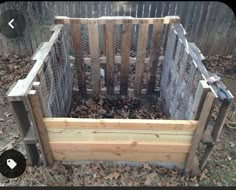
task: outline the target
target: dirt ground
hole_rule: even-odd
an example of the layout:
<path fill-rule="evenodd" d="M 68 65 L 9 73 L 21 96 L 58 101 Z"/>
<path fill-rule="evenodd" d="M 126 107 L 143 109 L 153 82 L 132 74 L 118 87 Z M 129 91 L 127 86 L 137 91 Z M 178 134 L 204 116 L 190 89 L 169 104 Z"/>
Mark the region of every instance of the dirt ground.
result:
<path fill-rule="evenodd" d="M 64 165 L 58 162 L 51 167 L 28 167 L 23 175 L 15 179 L 8 179 L 0 174 L 0 186 L 88 186 L 152 186 L 236 186 L 236 100 L 232 106 L 223 130 L 215 148 L 205 168 L 200 176 L 196 177 L 185 176 L 181 175 L 181 171 L 176 168 L 172 170 L 150 165 L 146 163 L 139 165 L 127 165 L 110 162 L 91 162 L 78 164 L 74 166 Z M 24 78 L 31 68 L 30 57 L 6 56 L 0 56 L 0 155 L 3 151 L 14 148 L 20 151 L 25 155 L 25 152 L 17 126 L 6 99 L 6 92 L 13 82 L 20 78 Z M 207 58 L 206 65 L 207 69 L 218 73 L 224 80 L 231 92 L 236 96 L 236 60 L 230 57 L 214 56 Z M 103 115 L 105 109 L 101 107 Z M 81 103 L 88 106 L 85 101 Z"/>

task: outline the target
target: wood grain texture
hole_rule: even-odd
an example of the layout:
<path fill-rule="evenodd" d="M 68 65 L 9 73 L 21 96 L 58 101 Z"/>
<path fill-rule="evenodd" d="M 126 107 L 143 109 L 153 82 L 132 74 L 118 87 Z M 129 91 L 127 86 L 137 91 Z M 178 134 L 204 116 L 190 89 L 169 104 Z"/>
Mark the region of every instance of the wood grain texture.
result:
<path fill-rule="evenodd" d="M 149 65 L 150 71 L 149 69 L 148 86 L 147 88 L 148 94 L 153 93 L 153 91 L 155 87 L 156 81 L 156 77 L 157 69 L 159 61 L 159 57 L 161 54 L 161 33 L 163 29 L 163 24 L 162 24 L 155 22 L 154 22 L 153 26 L 153 30 L 151 43 L 150 56 Z"/>
<path fill-rule="evenodd" d="M 41 145 L 43 155 L 44 155 L 46 162 L 47 165 L 52 165 L 53 163 L 53 159 L 51 149 L 49 145 L 49 141 L 45 124 L 43 120 L 43 116 L 41 111 L 40 108 L 40 104 L 38 96 L 36 91 L 35 90 L 31 90 L 29 94 L 29 98 L 33 113 L 32 113 L 34 117 L 36 126 L 37 126 L 37 129 Z"/>
<path fill-rule="evenodd" d="M 128 93 L 128 79 L 129 73 L 130 55 L 131 35 L 131 31 L 132 27 L 130 19 L 126 21 L 128 22 L 122 25 L 121 40 L 121 60 L 120 77 L 120 94 L 125 95 L 129 94 Z"/>
<path fill-rule="evenodd" d="M 166 143 L 142 142 L 138 141 L 140 142 L 119 141 L 121 142 L 113 141 L 89 141 L 85 142 L 77 140 L 78 141 L 68 142 L 63 141 L 53 142 L 49 141 L 52 151 L 57 150 L 62 150 L 66 151 L 67 150 L 83 152 L 91 151 L 92 152 L 111 152 L 115 151 L 128 152 L 155 152 L 176 153 L 188 153 L 189 150 L 191 145 L 186 143 L 187 144 L 175 143 Z"/>
<path fill-rule="evenodd" d="M 161 162 L 170 163 L 168 162 L 180 163 L 184 163 L 185 157 L 186 159 L 186 154 L 182 153 L 179 154 L 175 153 L 151 153 L 135 152 L 131 154 L 130 153 L 112 152 L 83 152 L 63 151 L 53 151 L 53 156 L 56 161 L 68 161 L 91 160 L 120 161 L 133 161 L 146 162 L 150 161 Z"/>
<path fill-rule="evenodd" d="M 195 95 L 192 108 L 191 112 L 188 119 L 194 119 L 198 120 L 200 115 L 200 112 L 203 106 L 205 98 L 206 98 L 207 93 L 210 89 L 206 81 L 202 80 L 201 80 L 198 85 Z"/>
<path fill-rule="evenodd" d="M 73 46 L 75 53 L 76 62 L 78 78 L 78 85 L 81 95 L 85 95 L 86 93 L 86 83 L 85 78 L 84 65 L 82 53 L 81 48 L 82 50 L 82 41 L 81 37 L 80 24 L 78 23 L 73 25 L 72 26 L 72 36 Z"/>
<path fill-rule="evenodd" d="M 193 136 L 191 144 L 192 144 L 191 148 L 186 160 L 185 165 L 185 172 L 187 172 L 191 171 L 192 167 L 192 163 L 194 158 L 196 154 L 196 151 L 199 145 L 200 141 L 202 137 L 202 134 L 206 124 L 207 124 L 207 120 L 210 113 L 211 108 L 215 98 L 214 94 L 211 91 L 207 93 L 207 96 L 204 103 L 200 116 L 199 120 L 199 124 Z"/>
<path fill-rule="evenodd" d="M 93 21 L 95 22 L 90 22 L 88 23 L 89 41 L 89 46 L 92 66 L 91 70 L 92 82 L 93 93 L 95 96 L 99 94 L 100 92 L 100 65 L 99 58 L 100 54 L 99 47 L 99 39 L 98 26 L 97 21 Z"/>
<path fill-rule="evenodd" d="M 107 94 L 111 95 L 114 94 L 114 71 L 115 47 L 115 38 L 114 40 L 115 32 L 115 27 L 114 20 L 108 20 L 110 21 L 106 21 L 105 28 L 105 32 L 106 54 L 107 61 L 105 75 L 105 81 L 107 89 Z"/>
<path fill-rule="evenodd" d="M 144 61 L 146 54 L 146 50 L 148 35 L 148 31 L 149 25 L 148 23 L 144 23 L 139 25 L 138 41 L 137 52 L 137 57 L 135 69 L 135 74 L 134 87 L 134 91 L 135 95 L 139 95 L 141 90 L 142 84 L 143 75 L 144 71 Z"/>
<path fill-rule="evenodd" d="M 198 121 L 192 120 L 154 120 L 122 119 L 88 119 L 68 118 L 44 118 L 44 121 L 47 128 L 79 128 L 96 129 L 100 128 L 101 129 L 106 129 L 104 128 L 111 129 L 140 129 L 151 130 L 155 129 L 166 130 L 187 130 L 194 131 L 198 125 Z"/>

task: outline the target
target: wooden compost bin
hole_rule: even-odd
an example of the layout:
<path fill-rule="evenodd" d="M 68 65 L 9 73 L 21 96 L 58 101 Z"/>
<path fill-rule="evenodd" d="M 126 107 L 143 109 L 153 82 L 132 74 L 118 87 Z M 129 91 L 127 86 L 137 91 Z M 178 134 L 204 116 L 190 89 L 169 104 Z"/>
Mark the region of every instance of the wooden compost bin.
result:
<path fill-rule="evenodd" d="M 221 101 L 220 111 L 211 134 L 206 137 L 204 132 L 216 100 L 219 100 L 215 88 L 207 84 L 209 74 L 203 64 L 204 58 L 194 43 L 190 43 L 185 39 L 186 34 L 176 15 L 162 18 L 103 17 L 99 18 L 81 18 L 55 17 L 55 24 L 52 28 L 52 36 L 48 42 L 43 42 L 32 57 L 33 67 L 25 79 L 17 81 L 8 92 L 8 98 L 13 110 L 24 141 L 29 162 L 33 165 L 38 163 L 40 150 L 44 164 L 52 164 L 54 160 L 59 161 L 101 160 L 155 162 L 166 165 L 170 164 L 185 168 L 185 171 L 199 171 L 199 163 L 196 154 L 197 149 L 201 141 L 207 145 L 206 151 L 200 163 L 200 167 L 203 168 L 211 152 L 223 126 L 224 120 L 233 95 L 228 91 L 230 101 Z M 68 118 L 72 100 L 73 81 L 71 67 L 72 61 L 76 65 L 78 80 L 78 88 L 80 95 L 91 95 L 96 96 L 102 93 L 109 95 L 131 95 L 147 97 L 151 95 L 161 99 L 163 108 L 170 116 L 169 120 L 117 119 L 90 119 Z M 92 88 L 86 87 L 85 70 L 85 64 L 91 65 Z M 135 73 L 134 86 L 130 87 L 128 83 L 130 62 L 135 64 Z M 114 85 L 114 64 L 120 64 L 120 87 Z M 101 88 L 100 77 L 100 63 L 105 63 L 105 76 L 106 86 Z M 145 64 L 147 68 L 148 80 L 145 88 L 142 87 Z M 133 40 L 137 40 L 136 48 L 133 48 Z M 134 56 L 130 55 L 131 49 L 136 52 Z M 69 54 L 73 49 L 75 59 Z M 120 46 L 119 53 L 116 47 L 119 42 Z M 160 71 L 159 80 L 156 74 Z M 35 144 L 39 143 L 39 151 Z M 121 30 L 116 30 L 117 25 Z M 121 35 L 117 39 L 116 34 Z M 220 81 L 221 86 L 225 85 Z"/>

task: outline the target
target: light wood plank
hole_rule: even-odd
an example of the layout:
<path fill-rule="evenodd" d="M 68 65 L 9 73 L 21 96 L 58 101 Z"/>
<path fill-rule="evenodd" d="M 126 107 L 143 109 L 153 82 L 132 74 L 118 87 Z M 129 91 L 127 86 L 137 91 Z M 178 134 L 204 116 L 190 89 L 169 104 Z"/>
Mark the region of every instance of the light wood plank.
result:
<path fill-rule="evenodd" d="M 111 95 L 114 94 L 114 62 L 115 56 L 114 58 L 115 52 L 115 38 L 114 40 L 115 32 L 115 27 L 114 20 L 110 20 L 106 22 L 105 29 L 106 32 L 105 33 L 106 52 L 107 64 L 106 63 L 105 81 L 107 89 L 107 94 Z"/>
<path fill-rule="evenodd" d="M 49 141 L 60 142 L 60 141 L 65 142 L 73 142 L 77 141 L 82 142 L 100 142 L 104 143 L 117 142 L 118 144 L 124 142 L 135 143 L 144 142 L 161 143 L 172 144 L 170 143 L 182 144 L 186 144 L 190 145 L 191 144 L 192 136 L 190 135 L 175 135 L 153 134 L 147 134 L 135 133 L 137 134 L 131 133 L 102 133 L 95 132 L 97 133 L 90 132 L 92 133 L 76 133 L 75 134 L 73 130 L 64 130 L 66 131 L 55 133 L 49 132 Z"/>
<path fill-rule="evenodd" d="M 100 92 L 100 71 L 99 54 L 99 39 L 98 26 L 97 21 L 92 22 L 92 21 L 88 23 L 89 41 L 90 54 L 91 58 L 92 66 L 92 81 L 93 93 L 95 96 L 99 94 Z"/>
<path fill-rule="evenodd" d="M 186 159 L 186 155 L 185 153 L 181 153 L 177 154 L 178 153 L 145 153 L 139 152 L 137 153 L 135 152 L 131 154 L 130 153 L 110 152 L 83 152 L 63 151 L 53 151 L 53 155 L 55 160 L 61 161 L 69 161 L 90 160 L 102 160 L 123 161 L 133 161 L 146 162 L 150 161 L 161 162 L 165 162 L 184 163 L 185 157 Z"/>
<path fill-rule="evenodd" d="M 110 20 L 114 20 L 114 24 L 124 24 L 125 20 L 123 17 L 116 16 L 116 17 L 109 16 L 105 16 L 97 18 L 72 18 L 64 16 L 56 16 L 55 19 L 55 23 L 58 24 L 77 24 L 81 23 L 82 24 L 86 24 L 90 21 L 98 20 L 98 24 L 106 24 L 106 22 Z M 165 16 L 167 17 L 159 18 L 139 18 L 127 17 L 127 19 L 131 19 L 132 20 L 132 24 L 140 24 L 144 22 L 146 22 L 149 24 L 153 24 L 153 21 L 160 22 L 158 23 L 170 24 L 179 23 L 180 18 L 177 16 Z"/>
<path fill-rule="evenodd" d="M 146 153 L 150 152 L 181 153 L 188 153 L 188 152 L 190 148 L 190 144 L 178 144 L 176 143 L 170 144 L 158 143 L 160 144 L 154 143 L 141 143 L 143 142 L 134 143 L 125 141 L 119 142 L 113 142 L 115 141 L 107 142 L 100 142 L 94 141 L 86 142 L 77 141 L 73 142 L 50 142 L 50 146 L 52 150 L 53 151 L 57 150 L 62 151 L 70 150 L 72 151 L 85 152 L 89 151 L 94 152 L 113 152 L 117 151 L 124 152 L 142 152 Z"/>
<path fill-rule="evenodd" d="M 54 133 L 62 133 L 67 132 L 76 134 L 79 133 L 109 133 L 128 134 L 136 134 L 157 135 L 161 134 L 162 135 L 187 135 L 192 136 L 194 132 L 195 131 L 187 130 L 181 130 L 175 129 L 177 130 L 153 129 L 148 130 L 140 129 L 104 129 L 100 128 L 96 129 L 84 128 L 47 128 L 48 131 Z"/>
<path fill-rule="evenodd" d="M 204 103 L 200 116 L 199 120 L 199 124 L 197 128 L 192 139 L 192 145 L 189 153 L 186 160 L 185 165 L 185 172 L 190 172 L 192 168 L 192 166 L 193 160 L 196 154 L 196 151 L 199 145 L 200 141 L 202 137 L 202 134 L 204 130 L 205 126 L 207 123 L 208 117 L 213 104 L 215 98 L 214 93 L 210 91 L 210 92 L 207 93 L 207 96 Z"/>
<path fill-rule="evenodd" d="M 142 87 L 142 82 L 144 70 L 144 61 L 146 54 L 146 49 L 148 37 L 148 31 L 149 25 L 148 23 L 144 23 L 139 25 L 138 43 L 137 52 L 137 57 L 135 69 L 135 74 L 134 89 L 135 95 L 139 95 Z"/>
<path fill-rule="evenodd" d="M 194 131 L 198 125 L 198 121 L 192 120 L 156 120 L 128 119 L 88 119 L 68 118 L 44 118 L 44 122 L 45 122 L 47 128 L 80 128 L 95 129 L 99 128 L 103 129 L 107 128 L 108 129 L 140 129 L 151 130 L 155 129 L 166 130 L 187 130 Z"/>
<path fill-rule="evenodd" d="M 128 78 L 129 72 L 130 54 L 131 36 L 131 31 L 132 27 L 130 19 L 129 21 L 128 19 L 126 23 L 122 25 L 121 40 L 121 61 L 120 78 L 120 93 L 123 95 L 127 95 L 128 93 Z"/>
<path fill-rule="evenodd" d="M 49 145 L 49 140 L 47 134 L 47 130 L 44 123 L 42 113 L 40 109 L 40 105 L 38 96 L 36 91 L 35 90 L 31 90 L 29 93 L 29 97 L 30 103 L 32 107 L 33 114 L 37 128 L 38 133 L 42 147 L 42 151 L 46 161 L 47 166 L 48 165 L 52 165 L 53 163 L 53 159 L 51 149 Z"/>
<path fill-rule="evenodd" d="M 82 54 L 82 50 L 81 52 L 82 46 L 82 42 L 80 28 L 80 24 L 74 24 L 76 25 L 72 25 L 72 36 L 73 46 L 75 53 L 76 62 L 78 77 L 78 85 L 82 96 L 86 94 L 86 85 L 84 69 L 84 64 Z"/>

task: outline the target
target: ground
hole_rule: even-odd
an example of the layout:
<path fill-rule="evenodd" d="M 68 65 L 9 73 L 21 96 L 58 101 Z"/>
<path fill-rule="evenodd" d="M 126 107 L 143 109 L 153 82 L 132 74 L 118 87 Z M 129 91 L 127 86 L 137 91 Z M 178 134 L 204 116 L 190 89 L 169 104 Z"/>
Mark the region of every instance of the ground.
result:
<path fill-rule="evenodd" d="M 82 186 L 86 185 L 95 186 L 139 186 L 143 185 L 152 186 L 236 186 L 236 110 L 236 101 L 232 106 L 223 130 L 215 148 L 205 168 L 200 176 L 195 177 L 183 176 L 177 168 L 172 170 L 143 163 L 139 165 L 133 165 L 115 164 L 111 162 L 96 162 L 79 164 L 75 166 L 65 166 L 58 162 L 51 167 L 28 167 L 23 175 L 15 179 L 7 179 L 0 174 L 0 186 Z M 0 154 L 5 150 L 14 148 L 20 151 L 25 155 L 25 152 L 17 126 L 7 101 L 6 96 L 7 91 L 13 82 L 20 78 L 24 78 L 31 67 L 30 57 L 6 56 L 0 56 L 0 145 Z M 216 72 L 221 75 L 231 91 L 236 95 L 236 71 L 236 60 L 229 56 L 225 57 L 219 56 L 208 57 L 206 63 L 207 70 Z"/>

